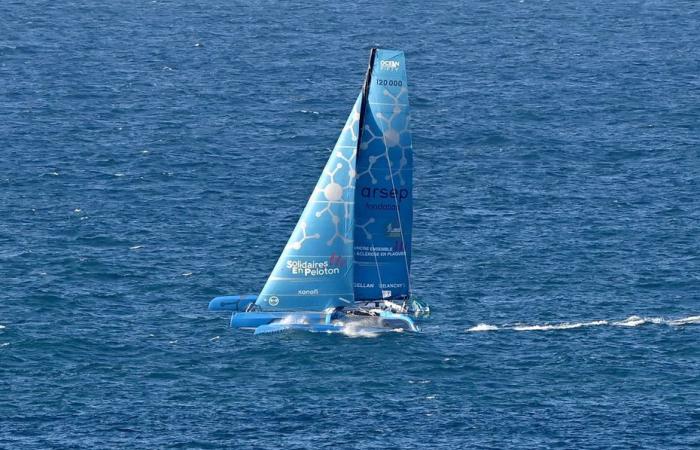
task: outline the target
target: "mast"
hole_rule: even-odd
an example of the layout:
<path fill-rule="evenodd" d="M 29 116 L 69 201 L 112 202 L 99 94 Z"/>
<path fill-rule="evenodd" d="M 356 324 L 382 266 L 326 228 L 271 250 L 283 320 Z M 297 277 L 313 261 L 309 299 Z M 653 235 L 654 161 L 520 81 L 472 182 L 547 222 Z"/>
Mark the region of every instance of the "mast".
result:
<path fill-rule="evenodd" d="M 374 63 L 377 48 L 372 48 L 370 54 L 368 66 L 362 92 L 360 112 L 358 127 L 357 152 L 359 153 L 363 135 L 367 102 Z"/>

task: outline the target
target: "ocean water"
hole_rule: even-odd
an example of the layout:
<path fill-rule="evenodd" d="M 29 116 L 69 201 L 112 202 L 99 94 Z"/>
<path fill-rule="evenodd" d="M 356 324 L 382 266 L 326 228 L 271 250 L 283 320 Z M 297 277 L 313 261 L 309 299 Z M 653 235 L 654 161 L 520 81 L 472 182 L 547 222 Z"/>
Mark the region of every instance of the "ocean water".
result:
<path fill-rule="evenodd" d="M 59 1 L 3 1 L 0 8 L 0 449 L 153 448 L 698 448 L 700 438 L 700 4 L 690 0 L 409 2 Z M 228 315 L 206 312 L 212 296 L 260 290 L 302 209 L 359 90 L 371 46 L 403 49 L 407 56 L 415 153 L 414 287 L 417 295 L 431 304 L 434 315 L 422 324 L 422 333 L 374 337 L 286 334 L 257 337 L 228 328 Z"/>

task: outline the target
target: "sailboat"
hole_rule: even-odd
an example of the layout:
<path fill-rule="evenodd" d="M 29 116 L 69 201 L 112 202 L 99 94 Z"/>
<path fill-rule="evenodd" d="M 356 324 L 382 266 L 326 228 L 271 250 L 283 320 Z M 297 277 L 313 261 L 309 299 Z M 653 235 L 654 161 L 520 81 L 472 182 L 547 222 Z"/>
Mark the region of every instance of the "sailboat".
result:
<path fill-rule="evenodd" d="M 429 306 L 413 297 L 410 273 L 413 208 L 412 185 L 412 141 L 409 125 L 408 89 L 404 53 L 396 50 L 372 49 L 363 86 L 317 183 L 288 241 L 259 295 L 221 296 L 210 301 L 209 310 L 232 311 L 231 327 L 254 330 L 256 334 L 293 330 L 334 333 L 350 329 L 373 332 L 398 331 L 418 331 L 414 318 L 429 314 Z"/>

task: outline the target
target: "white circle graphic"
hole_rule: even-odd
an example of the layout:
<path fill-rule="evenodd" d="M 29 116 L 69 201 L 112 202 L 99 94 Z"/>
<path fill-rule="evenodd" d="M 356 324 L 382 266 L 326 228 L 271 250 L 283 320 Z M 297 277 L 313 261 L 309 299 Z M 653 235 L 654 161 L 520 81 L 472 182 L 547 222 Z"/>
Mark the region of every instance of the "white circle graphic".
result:
<path fill-rule="evenodd" d="M 333 182 L 328 184 L 323 191 L 325 196 L 328 201 L 335 202 L 339 201 L 342 197 L 343 193 L 343 188 L 338 184 Z"/>

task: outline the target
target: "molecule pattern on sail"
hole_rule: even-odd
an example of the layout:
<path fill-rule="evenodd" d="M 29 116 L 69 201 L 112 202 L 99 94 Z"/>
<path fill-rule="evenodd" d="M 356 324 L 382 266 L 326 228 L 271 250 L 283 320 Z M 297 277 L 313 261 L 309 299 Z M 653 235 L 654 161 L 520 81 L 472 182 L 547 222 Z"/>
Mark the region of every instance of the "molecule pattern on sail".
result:
<path fill-rule="evenodd" d="M 300 222 L 288 244 L 288 248 L 294 250 L 301 250 L 307 240 L 324 238 L 327 246 L 332 246 L 338 238 L 345 244 L 352 243 L 352 238 L 354 219 L 354 194 L 356 175 L 355 162 L 357 154 L 358 124 L 360 115 L 360 103 L 358 99 L 343 129 L 330 158 L 311 196 L 307 209 L 311 207 L 310 214 L 303 212 L 306 220 Z"/>

